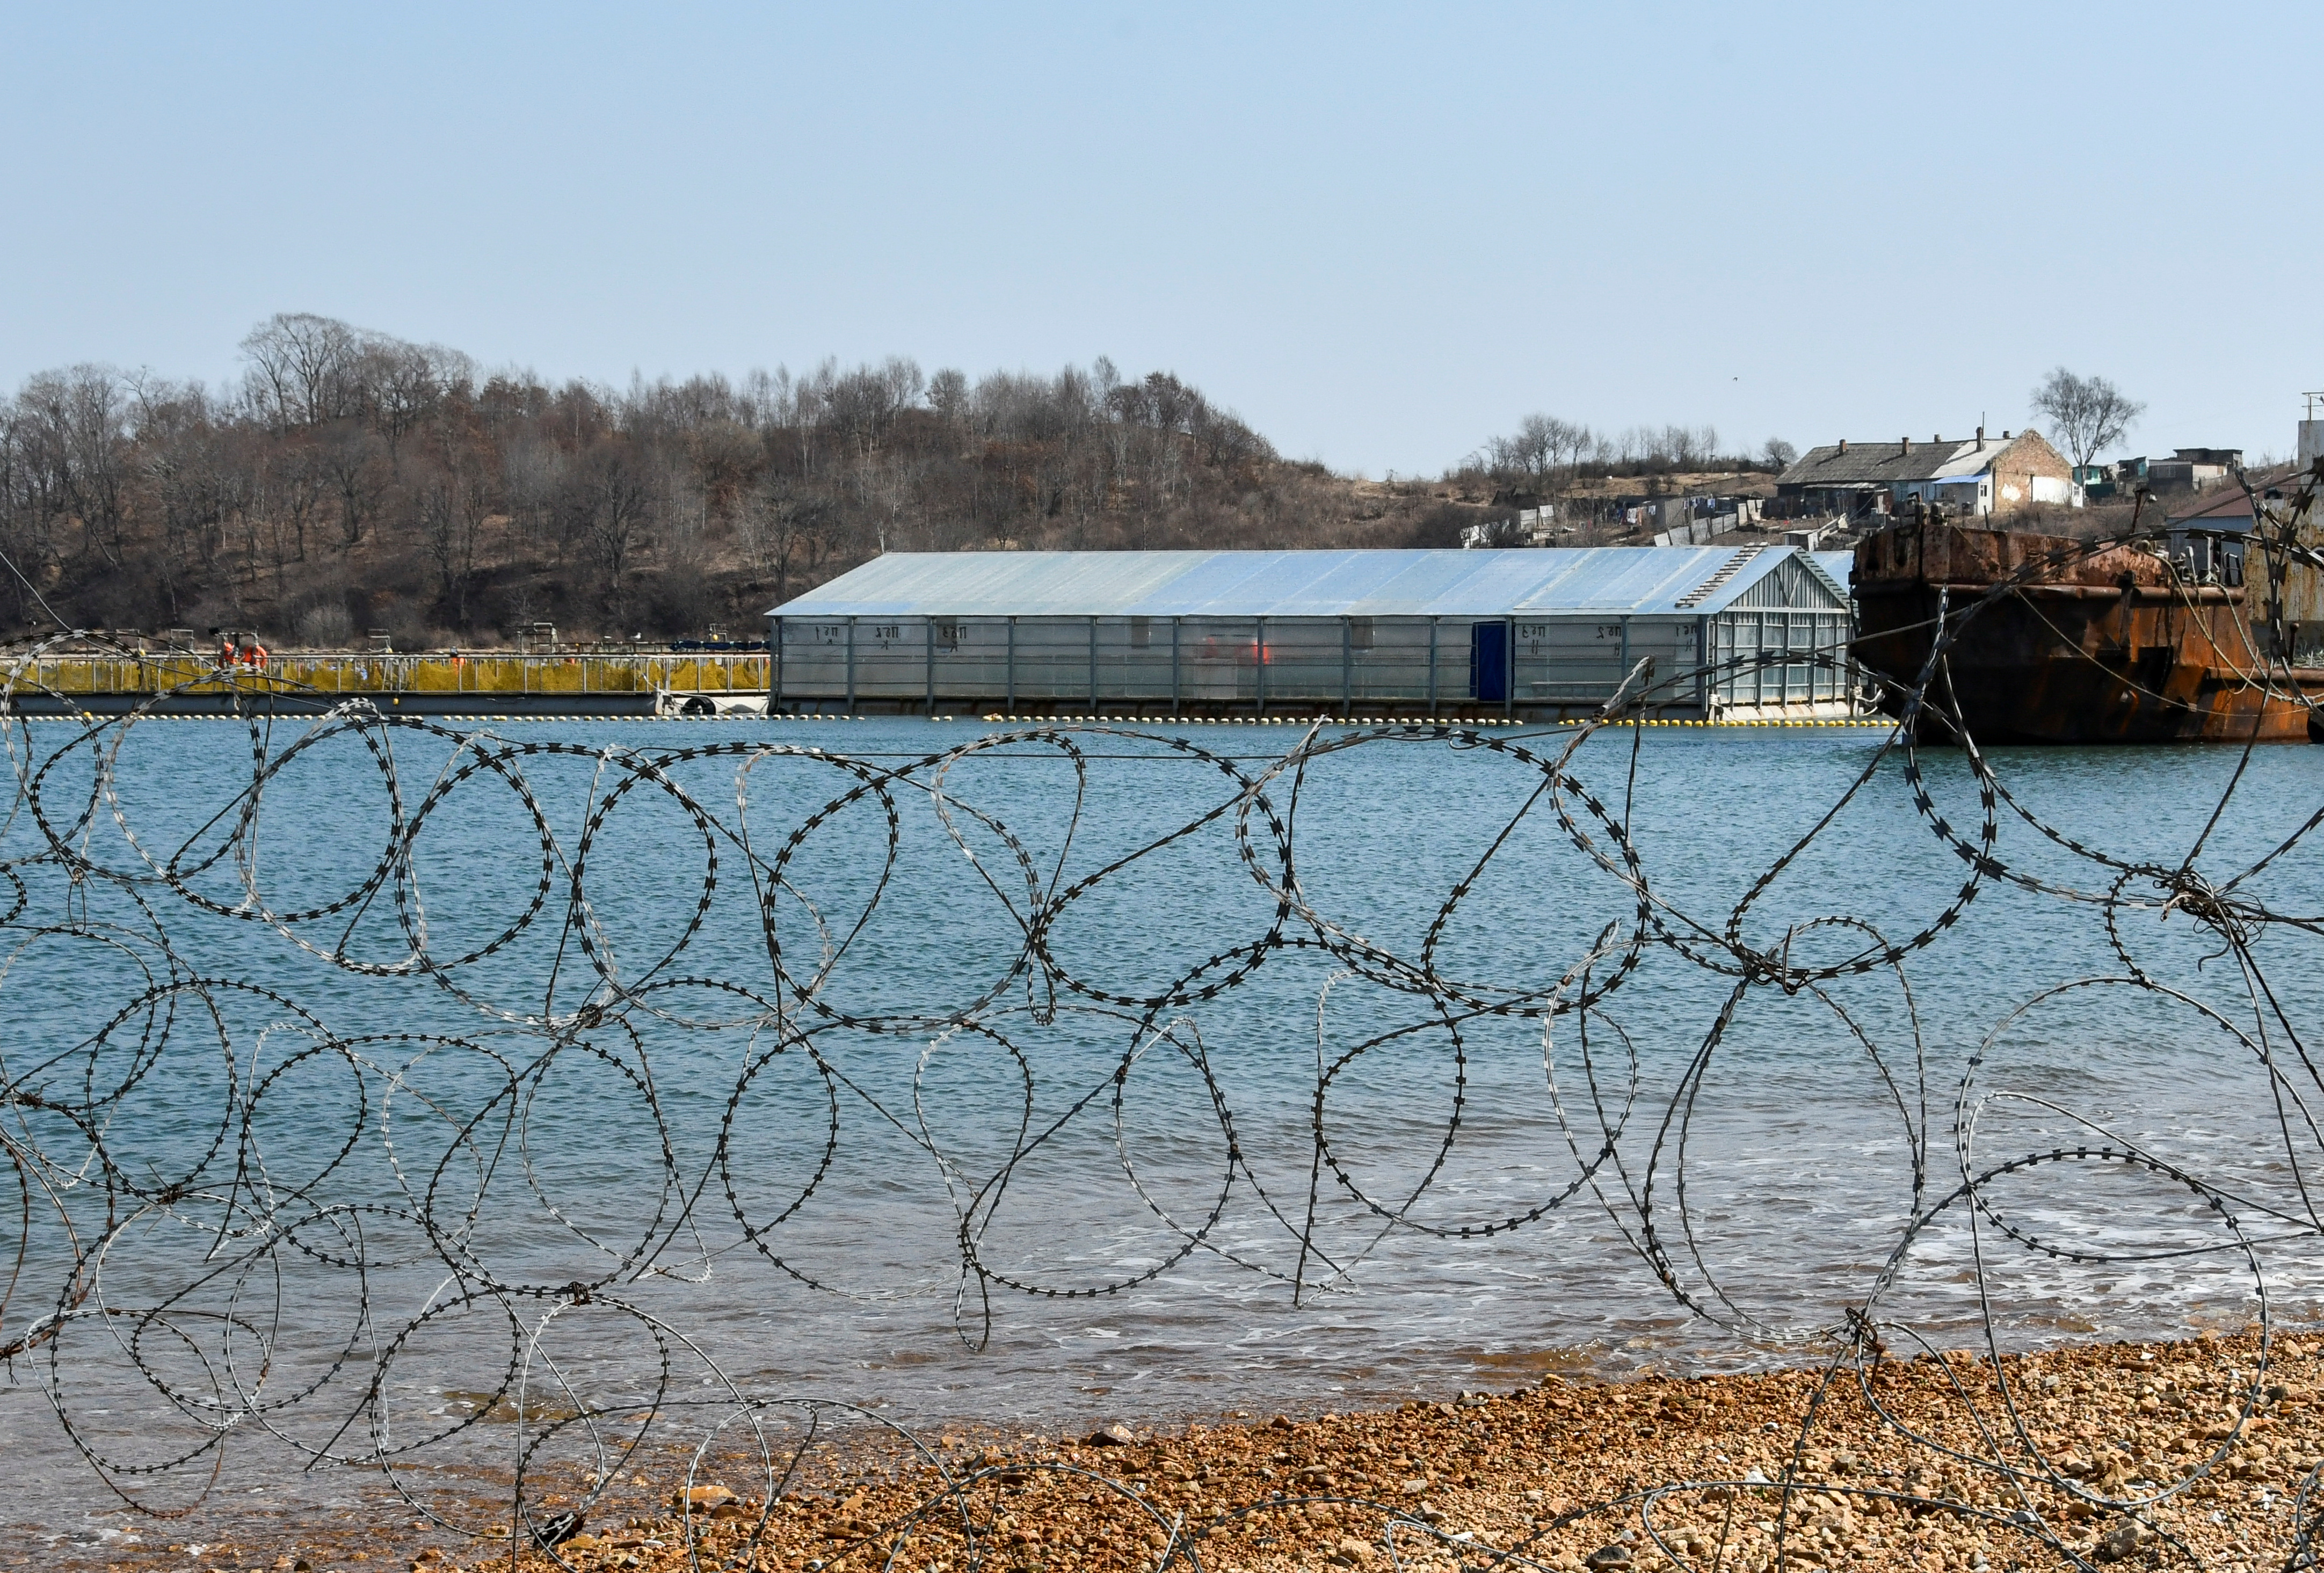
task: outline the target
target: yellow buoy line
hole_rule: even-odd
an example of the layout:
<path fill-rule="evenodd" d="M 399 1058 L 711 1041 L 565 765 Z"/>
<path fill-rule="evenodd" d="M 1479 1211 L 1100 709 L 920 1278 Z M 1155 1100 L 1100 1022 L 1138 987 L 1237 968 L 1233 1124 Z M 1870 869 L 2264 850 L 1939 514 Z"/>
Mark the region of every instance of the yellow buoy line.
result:
<path fill-rule="evenodd" d="M 467 722 L 605 722 L 776 721 L 828 722 L 908 718 L 831 713 L 760 714 L 728 713 L 710 715 L 645 714 L 414 714 L 411 719 Z M 1041 716 L 990 713 L 980 718 L 984 723 L 1032 725 L 1058 724 L 1173 726 L 1177 725 L 1311 725 L 1319 717 Z M 1650 719 L 1613 723 L 1659 728 L 1886 728 L 1895 723 L 1887 717 L 1852 718 Z M 1466 728 L 1534 726 L 1560 723 L 1499 718 L 1426 720 L 1387 717 L 1321 718 L 1327 726 L 1444 726 Z M 182 721 L 244 723 L 261 717 L 223 713 L 201 714 L 151 713 L 138 717 L 140 721 Z M 103 719 L 90 712 L 21 712 L 13 720 L 91 722 Z M 287 715 L 264 719 L 286 721 L 321 719 L 319 715 Z M 924 718 L 937 722 L 958 722 L 958 715 L 945 714 Z"/>

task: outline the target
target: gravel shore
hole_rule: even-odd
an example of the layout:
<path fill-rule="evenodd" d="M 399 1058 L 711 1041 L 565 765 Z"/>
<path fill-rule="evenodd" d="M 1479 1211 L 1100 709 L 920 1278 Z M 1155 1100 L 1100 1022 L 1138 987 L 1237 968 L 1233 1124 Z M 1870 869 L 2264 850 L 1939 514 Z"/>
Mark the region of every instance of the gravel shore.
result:
<path fill-rule="evenodd" d="M 704 1568 L 927 1573 L 1154 1568 L 1167 1557 L 1186 1567 L 1269 1570 L 1526 1566 L 1606 1573 L 1765 1573 L 1782 1567 L 2002 1570 L 2104 1563 L 2246 1569 L 2282 1566 L 2301 1549 L 2305 1484 L 2324 1453 L 2314 1335 L 2279 1336 L 2261 1373 L 2258 1338 L 2069 1348 L 1991 1363 L 1972 1351 L 1883 1357 L 1837 1370 L 1539 1385 L 1370 1412 L 1055 1438 L 948 1433 L 906 1446 L 805 1454 L 770 1508 L 766 1483 L 703 1466 L 688 1489 L 637 1475 L 609 1486 L 556 1554 L 419 1532 L 318 1539 L 300 1548 L 213 1545 L 193 1565 L 357 1569 L 510 1568 L 663 1571 Z M 91 1566 L 189 1566 L 184 1550 L 152 1554 Z"/>

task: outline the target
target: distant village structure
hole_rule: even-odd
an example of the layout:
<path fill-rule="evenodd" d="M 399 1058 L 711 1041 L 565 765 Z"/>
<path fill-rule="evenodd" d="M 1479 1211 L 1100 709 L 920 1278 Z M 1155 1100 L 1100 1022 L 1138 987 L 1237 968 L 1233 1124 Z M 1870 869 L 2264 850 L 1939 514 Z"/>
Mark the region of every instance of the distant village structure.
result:
<path fill-rule="evenodd" d="M 2247 563 L 2249 538 L 2257 525 L 2259 509 L 2283 502 L 2324 453 L 2324 420 L 2316 419 L 2313 405 L 2323 394 L 2311 394 L 2309 416 L 2298 424 L 2296 463 L 2246 470 L 2241 449 L 2178 448 L 2170 461 L 2135 458 L 2113 465 L 2117 492 L 2143 484 L 2166 508 L 2166 550 L 2183 571 L 2198 582 L 2249 587 L 2274 598 L 2287 654 L 2296 666 L 2324 664 L 2324 575 L 2297 558 L 2282 566 L 2281 581 L 2270 586 L 2257 565 Z M 2267 626 L 2265 600 L 2255 600 L 2264 614 L 2254 625 L 2264 639 Z M 2309 522 L 2302 538 L 2315 546 L 2319 521 Z"/>
<path fill-rule="evenodd" d="M 1853 443 L 1846 439 L 1808 451 L 1776 479 L 1775 512 L 1784 518 L 1834 517 L 1874 528 L 1919 501 L 1923 506 L 1941 504 L 1953 518 L 1980 518 L 2034 502 L 2080 506 L 2083 500 L 2070 465 L 2042 435 L 2032 430 L 1989 439 L 1981 428 L 1971 439 Z"/>
<path fill-rule="evenodd" d="M 2245 541 L 2256 523 L 2253 494 L 2237 486 L 2215 488 L 2169 515 L 2168 546 L 2173 558 L 2184 564 L 2194 579 L 2238 585 L 2245 584 Z M 2264 493 L 2271 501 L 2280 494 L 2272 488 Z"/>
<path fill-rule="evenodd" d="M 1812 549 L 1884 525 L 1917 507 L 1936 508 L 1955 519 L 1985 518 L 2035 504 L 2076 507 L 2108 494 L 2114 483 L 2114 468 L 2092 465 L 2081 473 L 2039 432 L 2029 428 L 1989 437 L 1981 427 L 1969 437 L 1863 443 L 1846 439 L 1817 447 L 1794 460 L 1771 480 L 1729 491 L 1742 475 L 1719 477 L 1719 492 L 1609 498 L 1601 496 L 1545 501 L 1508 517 L 1464 527 L 1460 544 L 1469 549 L 1569 546 L 1593 539 L 1674 547 L 1757 540 Z M 2155 489 L 2201 488 L 2224 476 L 2241 456 L 2231 450 L 2181 449 L 2169 460 L 2154 460 Z M 2139 460 L 2137 483 L 2148 484 L 2148 463 Z"/>
<path fill-rule="evenodd" d="M 1464 527 L 1460 544 L 1471 549 L 1570 546 L 1591 539 L 1676 547 L 1764 540 L 1813 549 L 1885 525 L 1920 508 L 1956 520 L 1988 519 L 2033 505 L 2076 508 L 2147 493 L 2179 517 L 2188 498 L 2225 517 L 2249 515 L 2242 501 L 2210 495 L 2246 472 L 2243 449 L 2212 446 L 2178 447 L 2165 456 L 2143 456 L 2077 466 L 2040 432 L 2030 428 L 1991 437 L 1981 427 L 1969 437 L 1864 442 L 1846 439 L 1811 449 L 1753 489 L 1709 491 L 1641 497 L 1591 496 L 1539 502 L 1508 517 Z M 2303 469 L 2324 453 L 2324 419 L 2318 415 L 2319 391 L 2299 428 L 2298 450 Z"/>
<path fill-rule="evenodd" d="M 2244 467 L 2243 449 L 2191 447 L 2176 449 L 2170 458 L 2155 459 L 2141 456 L 2082 467 L 2076 474 L 2090 501 L 2103 501 L 2128 496 L 2142 487 L 2158 496 L 2181 495 L 2218 486 Z"/>
<path fill-rule="evenodd" d="M 1762 520 L 1766 500 L 1757 496 L 1689 495 L 1621 502 L 1619 521 L 1634 533 L 1650 533 L 1652 545 L 1661 547 L 1710 544 L 1719 537 L 1753 529 Z M 1576 524 L 1560 520 L 1556 504 L 1522 509 L 1514 520 L 1501 520 L 1463 527 L 1460 544 L 1465 548 L 1529 546 L 1541 547 L 1568 545 L 1578 532 Z"/>

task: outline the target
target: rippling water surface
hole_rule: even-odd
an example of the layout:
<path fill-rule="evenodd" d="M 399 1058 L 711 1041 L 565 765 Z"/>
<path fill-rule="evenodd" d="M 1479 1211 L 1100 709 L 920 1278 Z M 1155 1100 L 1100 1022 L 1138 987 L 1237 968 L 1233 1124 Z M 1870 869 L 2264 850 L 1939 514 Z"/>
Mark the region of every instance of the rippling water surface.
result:
<path fill-rule="evenodd" d="M 2001 751 L 2001 805 L 1996 853 L 2012 870 L 2097 900 L 1993 879 L 1905 961 L 1797 990 L 1738 979 L 1740 949 L 1805 968 L 1914 937 L 1953 911 L 1970 868 L 1932 817 L 1975 839 L 1980 799 L 1959 755 L 1929 756 L 1926 814 L 1895 754 L 1833 814 L 1881 743 L 1873 729 L 1606 731 L 1583 747 L 1557 800 L 1534 764 L 1495 750 L 1387 741 L 1316 758 L 1239 814 L 1241 783 L 1214 761 L 1102 732 L 993 750 L 885 784 L 880 772 L 984 736 L 985 728 L 904 720 L 837 724 L 502 723 L 497 739 L 585 750 L 514 758 L 418 731 L 337 736 L 293 758 L 251 807 L 247 730 L 191 722 L 101 732 L 111 790 L 91 805 L 92 748 L 56 758 L 0 842 L 18 860 L 58 838 L 128 885 L 28 864 L 0 980 L 0 1046 L 30 1219 L 0 1338 L 70 1299 L 73 1240 L 102 1249 L 71 1321 L 0 1386 L 0 1447 L 60 1522 L 107 1498 L 88 1447 L 124 1492 L 190 1501 L 211 1476 L 265 1502 L 354 1490 L 359 1468 L 294 1475 L 315 1454 L 431 1461 L 429 1440 L 501 1394 L 505 1375 L 592 1403 L 816 1394 L 918 1421 L 967 1415 L 1041 1424 L 1370 1403 L 1554 1366 L 1732 1366 L 1812 1357 L 1853 1307 L 1964 1344 L 1988 1313 L 2006 1342 L 2155 1335 L 2306 1307 L 2316 1285 L 2314 1082 L 2302 1052 L 2324 986 L 2310 928 L 2261 922 L 2244 957 L 2135 863 L 2194 869 L 2277 917 L 2324 915 L 2324 853 L 2293 836 L 2323 801 L 2319 750 Z M 1293 728 L 1199 726 L 1191 740 L 1254 777 L 1298 738 Z M 2148 1154 L 2149 1165 L 2070 1156 L 1991 1175 L 1976 1209 L 1954 1197 L 1965 1173 L 2103 1145 Z M 717 756 L 633 768 L 684 747 L 772 741 L 860 760 Z M 1575 845 L 1622 860 L 1622 824 L 1656 918 L 1636 951 L 1638 895 Z M 397 814 L 421 814 L 407 878 L 372 888 Z M 1052 971 L 1023 967 L 1026 914 L 1070 893 L 1041 932 Z M 1286 849 L 1305 912 L 1280 917 L 1276 894 Z M 48 722 L 28 733 L 42 756 L 76 735 Z M 98 1150 L 137 1195 L 98 1186 Z M 444 971 L 410 975 L 413 934 Z"/>

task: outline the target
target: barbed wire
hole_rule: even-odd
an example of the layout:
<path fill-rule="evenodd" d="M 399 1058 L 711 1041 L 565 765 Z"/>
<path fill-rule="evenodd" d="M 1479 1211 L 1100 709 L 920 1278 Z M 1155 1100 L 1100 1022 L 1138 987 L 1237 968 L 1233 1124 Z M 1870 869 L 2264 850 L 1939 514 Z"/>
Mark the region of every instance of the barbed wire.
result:
<path fill-rule="evenodd" d="M 13 1023 L 0 1055 L 0 1137 L 18 1193 L 0 1359 L 36 1369 L 63 1436 L 114 1493 L 148 1513 L 189 1512 L 236 1446 L 372 1471 L 427 1518 L 514 1559 L 565 1543 L 664 1430 L 689 1435 L 692 1461 L 749 1459 L 765 1504 L 724 1565 L 746 1566 L 816 1440 L 837 1424 L 885 1428 L 938 1482 L 921 1504 L 833 1551 L 888 1564 L 939 1520 L 973 1566 L 1001 1557 L 987 1487 L 1058 1469 L 1152 1519 L 1155 1564 L 1201 1564 L 1204 1538 L 1296 1500 L 1375 1513 L 1379 1550 L 1540 1566 L 1571 1527 L 1625 1520 L 1678 1567 L 1722 1567 L 1739 1491 L 1772 1493 L 1777 1563 L 1810 1493 L 1892 1501 L 1991 1524 L 2077 1566 L 2100 1556 L 2057 1502 L 2132 1524 L 2217 1471 L 2265 1399 L 2273 1312 L 2264 1251 L 2324 1234 L 2307 1178 L 2319 1075 L 2274 950 L 2324 930 L 2324 914 L 2275 907 L 2258 889 L 2324 823 L 2324 805 L 2263 805 L 2285 830 L 2239 865 L 2218 866 L 2218 826 L 2248 788 L 2249 741 L 2193 842 L 2124 854 L 2047 821 L 1976 742 L 1949 690 L 1949 652 L 2030 577 L 2134 542 L 2077 542 L 1941 616 L 1889 730 L 1723 909 L 1656 871 L 1638 821 L 1648 705 L 1770 658 L 1868 680 L 1844 656 L 1779 652 L 1668 675 L 1591 722 L 1514 734 L 1452 723 L 1324 724 L 1262 759 L 1130 725 L 1031 723 L 907 757 L 742 738 L 664 746 L 504 735 L 344 703 L 298 722 L 250 713 L 246 771 L 210 751 L 174 794 L 127 741 L 167 696 L 111 719 L 5 722 L 13 793 L 0 822 L 0 1000 Z M 1447 1254 L 1587 1210 L 1701 1328 L 1821 1362 L 1821 1375 L 1780 1476 L 1673 1480 L 1581 1504 L 1511 1544 L 1480 1548 L 1394 1501 L 1285 1491 L 1175 1521 L 1106 1472 L 1052 1462 L 972 1467 L 868 1409 L 752 1388 L 656 1300 L 660 1285 L 725 1286 L 749 1256 L 816 1293 L 880 1299 L 792 1243 L 845 1158 L 856 1109 L 931 1160 L 954 1222 L 960 1336 L 981 1348 L 1014 1299 L 1092 1301 L 1159 1283 L 1198 1255 L 1305 1299 L 1414 1241 Z M 1711 1076 L 1748 1008 L 1768 997 L 1811 1005 L 1837 1025 L 1900 1124 L 1908 1203 L 1877 1272 L 1838 1317 L 1785 1320 L 1722 1270 L 1688 1194 L 1690 1139 L 1720 1109 Z M 2042 1444 L 2011 1396 L 1990 1250 L 2080 1264 L 2226 1257 L 2249 1277 L 2261 1344 L 2209 1458 L 2171 1481 L 2098 1479 Z M 2269 1191 L 2232 1163 L 2206 1173 L 2066 1100 L 1985 1082 L 2006 1035 L 2061 998 L 2126 991 L 2189 1013 L 2252 1065 L 2285 1181 Z M 1499 806 L 1403 939 L 1315 885 L 1328 768 L 1383 748 L 1468 779 L 1488 769 Z M 2115 970 L 2043 985 L 1987 1022 L 1952 1088 L 1950 1165 L 1932 1155 L 1932 1053 L 1907 968 L 1997 889 L 2099 916 Z M 1961 1230 L 2001 1416 L 1941 1436 L 1883 1397 L 1893 1341 L 1934 1348 L 1898 1302 L 1919 1249 Z M 1005 1210 L 1057 1154 L 1105 1149 L 1167 1246 L 1139 1263 L 1092 1273 L 1003 1246 Z M 1514 1026 L 1540 1036 L 1541 1134 L 1569 1163 L 1540 1192 L 1484 1208 L 1446 1179 L 1473 1118 L 1475 1044 Z M 1960 875 L 1926 914 L 1773 908 L 1890 782 Z M 1286 1129 L 1280 1108 L 1251 1108 L 1198 1015 L 1296 966 L 1315 1010 L 1299 1169 L 1254 1149 Z M 1609 903 L 1570 949 L 1525 975 L 1470 975 L 1461 936 L 1551 825 Z M 2009 1499 L 1831 1480 L 1807 1463 L 1823 1405 L 1850 1393 L 1935 1465 L 1965 1470 Z M 2142 1174 L 2209 1220 L 2213 1237 L 2107 1243 L 2089 1221 L 2013 1200 L 2028 1175 Z M 1168 935 L 1189 949 L 1155 982 L 1109 902 L 1138 878 L 1192 858 L 1221 862 L 1245 898 Z M 1360 1074 L 1426 1053 L 1444 1059 L 1442 1118 L 1398 1106 L 1408 1173 L 1372 1176 L 1340 1098 Z M 964 934 L 1007 936 L 951 998 L 919 989 L 878 923 L 923 886 Z M 1617 1005 L 1675 996 L 1648 963 L 1674 963 L 1716 1002 L 1677 1075 L 1658 1082 Z M 611 1180 L 571 1163 L 570 1088 L 588 1081 L 642 1118 Z M 1185 1081 L 1169 1118 L 1204 1123 L 1205 1177 L 1157 1176 L 1139 1135 L 1163 1067 Z M 2210 998 L 2135 954 L 2125 917 L 2182 915 L 2204 934 Z M 1191 764 L 1213 786 L 1137 789 L 1159 826 L 1097 805 L 1100 768 L 1128 758 Z M 102 1373 L 130 1372 L 164 1424 L 128 1447 L 76 1396 Z M 475 1447 L 509 1465 L 498 1514 L 456 1513 L 429 1483 Z M 918 1043 L 900 1093 L 867 1077 L 838 1046 L 859 1036 Z M 418 1412 L 404 1368 L 464 1366 L 466 1413 Z M 1997 1156 L 1986 1125 L 2028 1109 L 2072 1137 Z M 543 1276 L 521 1221 L 569 1234 L 589 1270 Z M 1725 1509 L 1710 1553 L 1664 1532 L 1677 1504 Z M 494 812 L 489 878 L 435 860 Z M 938 1072 L 972 1048 L 989 1072 L 982 1102 L 938 1092 Z M 1051 767 L 1065 785 L 995 795 L 981 768 Z M 2311 1565 L 2313 1471 L 2279 1560 Z M 1360 994 L 1368 1030 L 1342 1042 L 1325 1025 L 1336 993 Z M 582 1369 L 610 1349 L 638 1392 L 612 1401 Z M 655 810 L 645 867 L 615 851 L 641 805 Z M 345 813 L 361 778 L 378 793 L 361 853 Z M 1286 1246 L 1275 1255 L 1223 1228 L 1241 1205 Z M 2004 857 L 2008 823 L 2037 832 L 2042 860 Z M 1058 1031 L 1102 1053 L 1047 1054 L 1026 1035 Z M 1849 997 L 1846 984 L 1877 976 L 1896 989 L 1886 1007 Z M 2287 704 L 2300 689 L 2261 661 L 2249 680 Z M 11 702 L 53 640 L 12 658 Z M 670 886 L 642 911 L 627 888 L 648 875 Z M 577 812 L 538 781 L 580 779 Z M 1966 791 L 1976 808 L 1957 825 L 1939 799 Z M 433 1280 L 417 1308 L 397 1302 L 418 1272 Z M 1413 881 L 1388 848 L 1374 874 Z M 318 798 L 306 767 L 338 771 Z"/>

